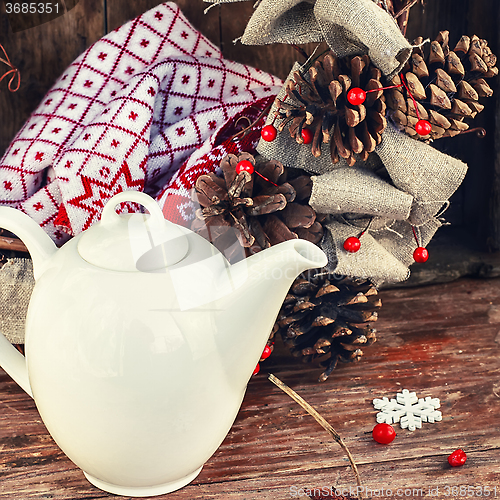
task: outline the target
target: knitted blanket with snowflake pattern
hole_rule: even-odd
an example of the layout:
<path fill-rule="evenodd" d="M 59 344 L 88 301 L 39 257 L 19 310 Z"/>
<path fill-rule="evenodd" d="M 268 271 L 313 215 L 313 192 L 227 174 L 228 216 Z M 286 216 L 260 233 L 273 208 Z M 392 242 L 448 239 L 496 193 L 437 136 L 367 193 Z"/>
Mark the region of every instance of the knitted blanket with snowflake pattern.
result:
<path fill-rule="evenodd" d="M 59 78 L 13 140 L 0 162 L 0 204 L 15 207 L 27 213 L 59 244 L 84 230 L 97 221 L 107 200 L 120 191 L 129 190 L 144 191 L 157 199 L 169 219 L 183 224 L 192 218 L 193 209 L 189 194 L 197 176 L 215 170 L 220 160 L 227 154 L 254 150 L 258 136 L 259 122 L 246 135 L 233 139 L 239 115 L 251 122 L 270 104 L 283 83 L 278 78 L 245 65 L 225 60 L 218 48 L 192 27 L 174 3 L 168 2 L 154 8 L 102 38 L 76 59 Z"/>

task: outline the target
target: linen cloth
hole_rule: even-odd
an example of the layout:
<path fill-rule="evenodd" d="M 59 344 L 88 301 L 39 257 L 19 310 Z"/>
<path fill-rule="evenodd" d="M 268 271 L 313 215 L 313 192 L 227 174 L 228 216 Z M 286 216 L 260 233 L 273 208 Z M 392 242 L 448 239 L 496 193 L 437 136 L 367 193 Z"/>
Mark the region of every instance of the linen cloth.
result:
<path fill-rule="evenodd" d="M 241 39 L 242 44 L 261 45 L 273 43 L 281 43 L 296 44 L 325 41 L 338 57 L 363 54 L 368 54 L 376 66 L 386 75 L 391 77 L 401 69 L 411 53 L 412 47 L 402 34 L 395 20 L 372 0 L 259 0 L 254 6 L 255 10 L 248 23 Z M 243 0 L 204 0 L 210 4 L 239 2 Z"/>

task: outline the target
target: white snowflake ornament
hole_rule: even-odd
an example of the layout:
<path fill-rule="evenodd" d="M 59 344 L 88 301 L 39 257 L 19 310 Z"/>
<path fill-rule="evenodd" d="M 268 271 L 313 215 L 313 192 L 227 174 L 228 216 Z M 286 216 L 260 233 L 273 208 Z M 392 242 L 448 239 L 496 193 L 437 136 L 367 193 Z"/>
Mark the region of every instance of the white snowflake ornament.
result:
<path fill-rule="evenodd" d="M 374 399 L 373 402 L 375 409 L 381 410 L 376 416 L 377 422 L 390 424 L 399 422 L 402 429 L 408 428 L 411 431 L 422 427 L 422 422 L 434 423 L 442 420 L 442 413 L 436 409 L 440 407 L 440 399 L 428 397 L 418 399 L 415 393 L 403 388 L 402 393 L 397 393 L 396 399 L 389 399 L 385 397 L 381 399 Z"/>

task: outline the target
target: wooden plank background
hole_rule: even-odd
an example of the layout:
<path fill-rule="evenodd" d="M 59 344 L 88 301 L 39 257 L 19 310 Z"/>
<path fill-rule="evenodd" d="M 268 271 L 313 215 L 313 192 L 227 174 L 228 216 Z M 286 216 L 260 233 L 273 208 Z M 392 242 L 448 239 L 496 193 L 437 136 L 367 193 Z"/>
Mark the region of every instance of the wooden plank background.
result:
<path fill-rule="evenodd" d="M 467 485 L 499 486 L 500 370 L 499 364 L 500 281 L 462 281 L 439 287 L 383 292 L 384 305 L 379 326 L 379 342 L 367 350 L 362 364 L 345 366 L 324 385 L 316 385 L 317 370 L 292 365 L 284 353 L 278 352 L 264 371 L 272 370 L 323 413 L 346 440 L 360 466 L 362 477 L 369 487 L 441 487 Z M 200 498 L 246 499 L 289 498 L 290 485 L 311 487 L 354 484 L 351 472 L 338 448 L 308 416 L 262 376 L 252 381 L 242 410 L 227 440 L 191 486 L 168 496 L 169 500 Z M 110 30 L 161 2 L 157 0 L 82 0 L 66 14 L 44 24 L 14 33 L 9 25 L 4 5 L 0 2 L 0 42 L 23 75 L 19 92 L 10 95 L 2 81 L 0 96 L 0 155 L 62 71 L 83 51 Z M 12 500 L 113 498 L 92 488 L 48 436 L 32 401 L 4 374 L 0 380 L 0 498 Z M 500 145 L 500 127 L 496 127 L 496 116 L 500 116 L 499 100 L 494 97 L 475 123 L 488 129 L 486 139 L 466 135 L 461 139 L 437 141 L 436 146 L 465 160 L 471 167 L 463 186 L 454 198 L 452 219 L 485 247 L 500 249 Z M 289 46 L 248 47 L 231 42 L 241 34 L 252 11 L 252 1 L 215 7 L 204 17 L 202 0 L 176 0 L 195 27 L 220 46 L 227 58 L 250 64 L 284 78 L 299 55 Z M 500 1 L 496 0 L 427 0 L 425 10 L 418 6 L 411 10 L 408 38 L 420 35 L 433 37 L 441 29 L 449 29 L 453 40 L 465 33 L 487 38 L 494 52 L 499 54 Z M 443 399 L 444 422 L 414 432 L 400 431 L 397 440 L 389 447 L 375 446 L 368 434 L 374 425 L 370 398 L 392 394 L 404 386 Z M 467 449 L 470 459 L 464 468 L 455 471 L 446 465 L 446 455 L 457 446 Z M 492 83 L 498 94 L 498 79 Z"/>
<path fill-rule="evenodd" d="M 160 3 L 160 0 L 80 0 L 68 13 L 42 25 L 14 33 L 9 25 L 4 4 L 0 2 L 0 40 L 13 62 L 21 70 L 22 86 L 16 94 L 7 91 L 3 82 L 0 94 L 0 155 L 59 75 L 78 55 L 107 32 Z M 464 239 L 482 249 L 500 250 L 500 160 L 499 145 L 495 146 L 495 136 L 500 133 L 496 126 L 497 106 L 496 93 L 488 102 L 485 110 L 476 119 L 473 126 L 483 126 L 487 131 L 487 137 L 480 139 L 471 133 L 458 139 L 442 139 L 434 143 L 436 147 L 465 161 L 470 168 L 464 184 L 453 198 L 451 207 L 445 215 L 456 227 L 464 227 L 466 231 Z M 295 60 L 302 61 L 301 55 L 288 45 L 246 46 L 232 41 L 242 35 L 245 26 L 253 11 L 253 2 L 246 1 L 216 6 L 204 16 L 203 11 L 208 5 L 201 0 L 175 0 L 193 25 L 221 48 L 225 57 L 251 65 L 285 78 Z M 474 34 L 487 39 L 494 52 L 499 53 L 500 2 L 496 0 L 426 0 L 424 8 L 417 6 L 412 9 L 407 35 L 410 40 L 419 35 L 432 38 L 442 29 L 450 30 L 452 42 L 464 34 Z M 490 83 L 496 91 L 500 88 L 498 77 Z M 309 54 L 312 50 L 313 44 L 304 47 Z"/>
<path fill-rule="evenodd" d="M 321 369 L 294 360 L 281 345 L 262 366 L 261 373 L 251 380 L 240 412 L 228 436 L 192 484 L 176 492 L 157 498 L 167 500 L 284 500 L 293 498 L 290 488 L 350 487 L 356 484 L 344 454 L 328 434 L 291 399 L 267 380 L 266 374 L 271 372 L 290 386 L 319 411 L 342 436 L 358 465 L 363 484 L 372 490 L 410 488 L 416 492 L 401 498 L 413 499 L 432 498 L 428 492 L 439 489 L 440 495 L 433 498 L 458 500 L 472 497 L 451 489 L 462 487 L 490 487 L 490 496 L 475 494 L 475 497 L 500 498 L 500 279 L 483 280 L 462 279 L 449 284 L 381 292 L 383 306 L 377 323 L 378 341 L 366 349 L 360 363 L 341 365 L 322 385 L 316 381 Z M 94 488 L 85 479 L 82 473 L 59 449 L 48 434 L 31 399 L 0 369 L 0 498 L 8 500 L 70 500 L 119 498 Z M 396 440 L 387 446 L 377 444 L 371 438 L 376 412 L 371 404 L 374 398 L 393 397 L 404 388 L 415 391 L 419 397 L 440 397 L 443 421 L 433 424 L 426 423 L 413 432 L 396 427 Z M 446 457 L 457 448 L 465 449 L 468 461 L 462 468 L 451 468 Z M 392 497 L 378 494 L 372 498 L 397 498 L 394 493 Z"/>

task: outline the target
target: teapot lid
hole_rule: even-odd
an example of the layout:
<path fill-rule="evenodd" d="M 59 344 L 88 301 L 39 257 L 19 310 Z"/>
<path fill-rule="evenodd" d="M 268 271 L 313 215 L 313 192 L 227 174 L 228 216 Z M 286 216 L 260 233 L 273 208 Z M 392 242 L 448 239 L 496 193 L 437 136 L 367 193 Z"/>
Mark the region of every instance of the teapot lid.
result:
<path fill-rule="evenodd" d="M 188 240 L 185 229 L 165 219 L 160 208 L 154 199 L 144 193 L 135 191 L 127 191 L 118 194 L 111 198 L 104 207 L 100 222 L 93 225 L 82 234 L 78 243 L 78 252 L 83 259 L 91 264 L 108 270 L 132 272 L 153 272 L 172 265 L 180 261 L 188 254 L 189 248 Z M 115 211 L 117 204 L 129 201 L 141 204 L 148 210 L 149 214 L 136 213 L 124 215 L 118 215 Z"/>

